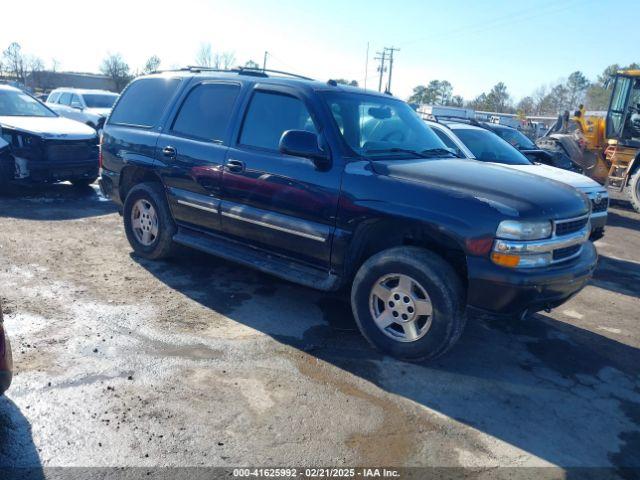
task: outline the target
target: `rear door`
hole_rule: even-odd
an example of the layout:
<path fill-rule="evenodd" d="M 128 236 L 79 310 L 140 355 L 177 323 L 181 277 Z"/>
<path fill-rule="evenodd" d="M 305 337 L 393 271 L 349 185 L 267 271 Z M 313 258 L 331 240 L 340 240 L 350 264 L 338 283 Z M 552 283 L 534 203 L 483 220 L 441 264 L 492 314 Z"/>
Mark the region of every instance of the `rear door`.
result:
<path fill-rule="evenodd" d="M 229 131 L 232 118 L 241 89 L 241 83 L 230 81 L 206 80 L 196 82 L 190 86 L 180 100 L 165 129 L 158 142 L 157 157 L 161 166 L 160 173 L 167 188 L 169 202 L 174 216 L 178 222 L 209 230 L 220 230 L 219 208 L 222 190 L 222 170 L 228 148 Z"/>
<path fill-rule="evenodd" d="M 320 133 L 319 112 L 301 92 L 282 86 L 257 85 L 249 96 L 241 127 L 234 134 L 233 143 L 229 149 L 223 175 L 224 193 L 221 208 L 223 229 L 225 233 L 242 241 L 323 268 L 328 268 L 335 223 L 342 167 L 335 159 L 329 168 L 320 169 L 309 159 L 279 153 L 279 141 L 286 130 L 304 130 Z"/>

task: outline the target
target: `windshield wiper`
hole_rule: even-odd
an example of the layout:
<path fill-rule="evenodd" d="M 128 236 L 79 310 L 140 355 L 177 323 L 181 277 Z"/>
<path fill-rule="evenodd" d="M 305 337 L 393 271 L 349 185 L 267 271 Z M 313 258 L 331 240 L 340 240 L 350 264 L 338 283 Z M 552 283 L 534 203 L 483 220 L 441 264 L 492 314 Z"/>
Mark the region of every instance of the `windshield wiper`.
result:
<path fill-rule="evenodd" d="M 394 147 L 386 149 L 376 149 L 368 150 L 364 151 L 364 154 L 374 154 L 395 153 L 404 153 L 413 155 L 422 158 L 428 158 L 428 156 L 419 151 L 397 147 Z"/>
<path fill-rule="evenodd" d="M 461 157 L 459 155 L 447 149 L 437 148 L 427 149 L 420 151 L 398 147 L 393 147 L 386 149 L 379 149 L 367 150 L 364 152 L 365 154 L 388 153 L 404 153 L 412 155 L 421 158 L 432 158 L 440 156 L 447 155 L 459 158 Z"/>
<path fill-rule="evenodd" d="M 453 156 L 457 158 L 462 158 L 460 155 L 448 149 L 440 148 L 434 148 L 430 149 L 427 149 L 420 152 L 423 156 L 424 158 L 428 158 L 436 156 L 441 156 L 445 154 L 447 154 Z"/>

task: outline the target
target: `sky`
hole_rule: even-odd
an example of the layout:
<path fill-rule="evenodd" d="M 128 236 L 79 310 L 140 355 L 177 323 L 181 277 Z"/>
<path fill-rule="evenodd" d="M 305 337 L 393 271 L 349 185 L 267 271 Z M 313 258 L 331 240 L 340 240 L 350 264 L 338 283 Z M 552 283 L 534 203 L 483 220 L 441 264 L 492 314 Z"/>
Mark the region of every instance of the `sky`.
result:
<path fill-rule="evenodd" d="M 25 52 L 42 58 L 48 68 L 56 59 L 60 70 L 96 72 L 107 53 L 120 53 L 133 70 L 141 69 L 149 56 L 158 54 L 165 69 L 194 64 L 197 51 L 203 43 L 210 43 L 214 51 L 233 51 L 239 65 L 250 59 L 262 64 L 264 52 L 269 51 L 267 68 L 291 71 L 321 80 L 332 78 L 356 79 L 362 87 L 367 77 L 367 88 L 378 88 L 375 54 L 385 46 L 401 48 L 395 55 L 392 90 L 396 96 L 407 98 L 415 86 L 434 79 L 447 80 L 453 84 L 453 93 L 470 100 L 502 80 L 515 101 L 544 85 L 552 85 L 579 69 L 594 81 L 607 65 L 640 62 L 635 23 L 640 17 L 640 0 L 519 0 L 385 0 L 181 0 L 177 1 L 115 0 L 95 3 L 78 0 L 22 0 L 1 2 L 0 51 L 16 40 Z M 369 60 L 367 69 L 367 47 L 369 43 Z"/>

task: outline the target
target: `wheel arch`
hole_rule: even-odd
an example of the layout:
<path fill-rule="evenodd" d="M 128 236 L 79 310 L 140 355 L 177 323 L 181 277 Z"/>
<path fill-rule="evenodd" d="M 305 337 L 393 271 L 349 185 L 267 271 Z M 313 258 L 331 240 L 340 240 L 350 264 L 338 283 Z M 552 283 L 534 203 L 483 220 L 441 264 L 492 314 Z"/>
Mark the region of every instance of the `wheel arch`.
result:
<path fill-rule="evenodd" d="M 152 168 L 135 165 L 130 166 L 127 166 L 121 171 L 120 176 L 119 188 L 118 189 L 120 198 L 124 204 L 124 202 L 130 190 L 136 185 L 142 183 L 157 183 L 162 184 L 161 178 L 159 176 Z"/>
<path fill-rule="evenodd" d="M 360 225 L 354 234 L 345 258 L 345 278 L 351 280 L 365 261 L 374 255 L 390 248 L 401 246 L 415 246 L 424 248 L 438 255 L 452 265 L 466 289 L 468 280 L 467 271 L 467 256 L 463 246 L 453 233 L 447 231 L 419 221 L 394 220 L 390 219 L 365 222 Z"/>

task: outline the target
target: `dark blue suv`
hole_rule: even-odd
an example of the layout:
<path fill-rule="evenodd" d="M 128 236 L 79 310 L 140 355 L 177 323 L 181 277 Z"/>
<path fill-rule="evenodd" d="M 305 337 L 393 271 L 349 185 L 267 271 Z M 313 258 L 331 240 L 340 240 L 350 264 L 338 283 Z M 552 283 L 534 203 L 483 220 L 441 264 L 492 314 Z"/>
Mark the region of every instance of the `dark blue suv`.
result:
<path fill-rule="evenodd" d="M 355 319 L 364 336 L 380 350 L 408 360 L 434 358 L 449 349 L 460 336 L 469 309 L 518 317 L 559 305 L 580 290 L 592 275 L 598 256 L 588 239 L 590 204 L 582 194 L 568 186 L 528 174 L 455 157 L 406 103 L 389 96 L 340 85 L 253 70 L 221 71 L 191 68 L 138 78 L 126 88 L 105 125 L 101 149 L 103 192 L 121 206 L 128 239 L 137 255 L 153 260 L 169 256 L 175 243 L 189 246 L 275 275 L 285 279 L 325 291 L 349 290 Z"/>

